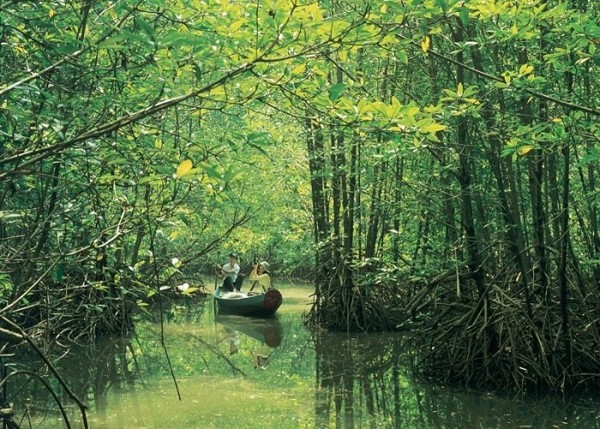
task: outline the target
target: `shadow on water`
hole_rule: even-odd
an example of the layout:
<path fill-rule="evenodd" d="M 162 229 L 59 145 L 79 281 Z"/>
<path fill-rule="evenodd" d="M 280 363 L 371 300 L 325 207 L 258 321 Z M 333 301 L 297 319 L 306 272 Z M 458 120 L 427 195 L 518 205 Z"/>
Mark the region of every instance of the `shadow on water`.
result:
<path fill-rule="evenodd" d="M 162 328 L 160 310 L 152 309 L 143 320 L 138 321 L 134 336 L 107 339 L 86 345 L 71 345 L 57 352 L 57 366 L 75 393 L 90 406 L 89 417 L 92 428 L 248 428 L 517 428 L 600 428 L 600 402 L 595 398 L 517 398 L 486 392 L 452 389 L 416 382 L 411 376 L 415 358 L 399 334 L 350 335 L 308 331 L 303 325 L 300 311 L 283 308 L 278 318 L 263 320 L 232 316 L 215 317 L 211 302 L 174 302 L 162 307 Z M 31 424 L 22 427 L 49 428 L 65 427 L 53 401 L 46 391 L 34 383 L 25 384 L 14 381 L 9 388 L 14 392 L 15 409 L 27 407 Z M 19 356 L 17 365 L 32 366 L 31 357 Z M 73 406 L 71 427 L 82 427 Z"/>

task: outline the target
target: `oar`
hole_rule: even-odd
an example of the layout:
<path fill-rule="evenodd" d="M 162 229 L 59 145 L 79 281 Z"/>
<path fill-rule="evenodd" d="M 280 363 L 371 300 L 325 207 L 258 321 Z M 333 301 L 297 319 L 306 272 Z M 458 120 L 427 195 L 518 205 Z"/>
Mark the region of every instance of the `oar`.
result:
<path fill-rule="evenodd" d="M 213 299 L 213 312 L 216 316 L 217 312 L 217 304 L 216 299 Z M 218 277 L 217 273 L 216 268 L 215 266 L 215 276 L 214 291 L 216 291 L 217 285 L 217 281 Z"/>

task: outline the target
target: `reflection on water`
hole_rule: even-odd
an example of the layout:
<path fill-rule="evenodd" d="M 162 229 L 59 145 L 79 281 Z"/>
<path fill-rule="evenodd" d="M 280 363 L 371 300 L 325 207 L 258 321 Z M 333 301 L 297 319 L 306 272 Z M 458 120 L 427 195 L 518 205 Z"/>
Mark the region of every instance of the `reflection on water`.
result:
<path fill-rule="evenodd" d="M 316 427 L 330 427 L 334 422 L 336 427 L 348 428 L 373 426 L 379 421 L 401 423 L 402 410 L 404 405 L 400 399 L 402 393 L 409 385 L 405 376 L 399 369 L 399 364 L 406 356 L 398 337 L 374 335 L 368 336 L 342 336 L 338 334 L 324 333 L 315 337 L 317 386 L 315 405 Z"/>
<path fill-rule="evenodd" d="M 356 428 L 375 427 L 398 428 L 512 428 L 600 428 L 600 403 L 599 399 L 551 397 L 542 398 L 516 397 L 489 392 L 448 388 L 416 382 L 411 378 L 413 359 L 409 348 L 403 345 L 402 337 L 396 334 L 368 334 L 343 336 L 338 334 L 324 333 L 315 338 L 317 386 L 315 400 L 316 428 Z"/>
<path fill-rule="evenodd" d="M 281 343 L 283 335 L 283 328 L 279 319 L 277 318 L 263 319 L 238 316 L 217 316 L 215 319 L 216 323 L 221 325 L 230 330 L 238 332 L 248 336 L 272 348 L 278 347 Z"/>
<path fill-rule="evenodd" d="M 230 355 L 237 353 L 239 349 L 239 339 L 238 337 L 240 333 L 256 340 L 259 346 L 253 348 L 251 354 L 254 369 L 267 369 L 273 349 L 277 347 L 281 344 L 283 333 L 282 325 L 278 318 L 259 319 L 228 315 L 230 316 L 216 316 L 215 321 L 223 327 L 225 335 L 223 341 L 229 344 Z"/>
<path fill-rule="evenodd" d="M 230 428 L 494 428 L 600 428 L 600 403 L 597 399 L 515 398 L 490 393 L 449 389 L 415 382 L 411 376 L 412 355 L 399 334 L 350 335 L 326 333 L 311 333 L 302 325 L 301 306 L 282 307 L 278 318 L 265 321 L 234 316 L 215 318 L 210 300 L 206 304 L 195 302 L 180 302 L 163 308 L 164 349 L 161 340 L 160 312 L 151 312 L 148 318 L 137 324 L 135 335 L 127 338 L 108 339 L 83 347 L 70 346 L 71 352 L 59 358 L 57 365 L 76 394 L 90 405 L 89 418 L 92 428 Z M 33 428 L 65 428 L 48 393 L 35 383 L 25 384 L 13 382 L 9 388 L 14 392 L 15 409 L 22 409 L 27 400 Z M 75 409 L 71 408 L 71 427 L 83 427 Z M 289 301 L 310 295 L 308 290 L 286 291 L 298 294 Z M 25 354 L 19 358 L 23 365 L 32 365 Z"/>

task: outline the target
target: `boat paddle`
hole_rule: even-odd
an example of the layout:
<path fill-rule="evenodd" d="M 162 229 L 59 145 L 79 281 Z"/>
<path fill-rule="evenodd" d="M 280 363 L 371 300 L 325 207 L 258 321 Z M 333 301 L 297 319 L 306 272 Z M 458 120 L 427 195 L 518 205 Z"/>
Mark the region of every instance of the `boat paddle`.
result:
<path fill-rule="evenodd" d="M 215 278 L 214 289 L 215 291 L 217 287 L 218 275 L 215 269 Z"/>

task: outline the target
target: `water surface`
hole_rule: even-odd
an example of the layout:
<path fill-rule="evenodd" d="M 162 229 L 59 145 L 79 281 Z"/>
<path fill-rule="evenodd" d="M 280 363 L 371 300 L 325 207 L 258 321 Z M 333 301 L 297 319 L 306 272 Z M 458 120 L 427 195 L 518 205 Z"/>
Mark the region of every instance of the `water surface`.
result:
<path fill-rule="evenodd" d="M 591 398 L 553 397 L 539 398 L 502 395 L 491 392 L 454 389 L 414 381 L 411 368 L 415 359 L 400 333 L 353 335 L 309 332 L 302 323 L 302 315 L 310 301 L 311 287 L 291 285 L 282 289 L 284 303 L 276 320 L 260 321 L 235 317 L 215 318 L 212 300 L 179 300 L 163 304 L 162 313 L 156 309 L 140 320 L 133 335 L 126 338 L 105 339 L 93 345 L 74 348 L 59 361 L 60 368 L 74 392 L 89 405 L 88 419 L 92 428 L 120 429 L 177 428 L 521 428 L 600 428 L 600 402 Z M 32 384 L 29 392 L 30 418 L 33 428 L 66 428 L 54 403 L 45 390 Z M 81 418 L 74 405 L 68 405 L 68 415 L 72 427 L 82 427 Z"/>

